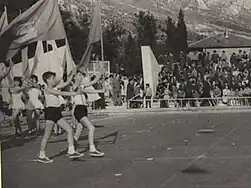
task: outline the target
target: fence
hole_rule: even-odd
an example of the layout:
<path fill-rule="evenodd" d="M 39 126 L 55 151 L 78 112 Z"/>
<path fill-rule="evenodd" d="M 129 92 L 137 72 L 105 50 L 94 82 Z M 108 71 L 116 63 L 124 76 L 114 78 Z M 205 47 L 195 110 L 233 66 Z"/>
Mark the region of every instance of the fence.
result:
<path fill-rule="evenodd" d="M 206 107 L 215 108 L 221 107 L 242 108 L 250 108 L 251 110 L 251 98 L 250 96 L 246 97 L 230 97 L 210 98 L 181 98 L 157 99 L 150 99 L 140 98 L 140 96 L 135 96 L 127 102 L 127 108 L 141 108 L 146 107 L 146 102 L 152 106 L 150 107 L 168 108 L 172 108 L 185 109 L 194 107 L 201 108 Z"/>

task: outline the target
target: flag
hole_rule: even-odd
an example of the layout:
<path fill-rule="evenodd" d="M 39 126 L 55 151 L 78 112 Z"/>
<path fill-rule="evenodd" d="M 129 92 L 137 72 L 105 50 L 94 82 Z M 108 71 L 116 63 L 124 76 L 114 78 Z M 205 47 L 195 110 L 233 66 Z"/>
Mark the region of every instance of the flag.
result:
<path fill-rule="evenodd" d="M 95 1 L 93 4 L 92 21 L 89 33 L 88 41 L 88 45 L 86 50 L 78 66 L 78 68 L 86 68 L 90 60 L 91 53 L 93 48 L 94 44 L 100 41 L 101 39 L 101 15 L 100 4 L 100 0 L 95 0 Z"/>
<path fill-rule="evenodd" d="M 0 18 L 0 34 L 2 30 L 3 31 L 8 25 L 7 9 L 5 6 L 5 9 L 1 17 Z"/>
<path fill-rule="evenodd" d="M 67 67 L 66 53 L 67 48 L 65 48 L 65 52 L 64 53 L 62 65 L 63 69 L 63 81 L 66 82 L 68 77 L 68 73 L 67 69 L 68 65 Z"/>
<path fill-rule="evenodd" d="M 29 66 L 28 51 L 28 47 L 24 47 L 26 48 L 22 49 L 21 53 L 22 61 L 22 72 L 25 78 L 28 74 L 29 76 Z"/>
<path fill-rule="evenodd" d="M 66 38 L 66 36 L 63 24 L 58 5 L 57 0 L 40 0 L 26 11 L 13 20 L 0 34 L 0 41 L 1 45 L 0 52 L 0 58 L 3 58 L 7 60 L 11 59 L 21 48 L 33 42 L 39 41 L 54 40 L 62 39 Z"/>

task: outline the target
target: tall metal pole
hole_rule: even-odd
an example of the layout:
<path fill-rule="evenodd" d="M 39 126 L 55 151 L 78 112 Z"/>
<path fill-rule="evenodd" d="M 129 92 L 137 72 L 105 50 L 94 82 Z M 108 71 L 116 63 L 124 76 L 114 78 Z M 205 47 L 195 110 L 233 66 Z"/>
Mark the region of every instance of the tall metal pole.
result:
<path fill-rule="evenodd" d="M 104 61 L 104 51 L 103 38 L 102 23 L 101 8 L 101 0 L 97 0 L 99 1 L 100 9 L 100 24 L 101 32 L 100 30 L 101 34 L 101 60 Z"/>

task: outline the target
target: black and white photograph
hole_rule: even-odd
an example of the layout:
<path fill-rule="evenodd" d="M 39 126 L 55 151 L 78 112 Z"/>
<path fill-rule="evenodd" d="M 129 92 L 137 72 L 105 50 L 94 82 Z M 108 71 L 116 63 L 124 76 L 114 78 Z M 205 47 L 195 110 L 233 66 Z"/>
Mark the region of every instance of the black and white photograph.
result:
<path fill-rule="evenodd" d="M 251 136 L 251 0 L 0 0 L 0 184 L 1 188 L 195 188 L 251 188 L 251 139 L 247 137 Z"/>

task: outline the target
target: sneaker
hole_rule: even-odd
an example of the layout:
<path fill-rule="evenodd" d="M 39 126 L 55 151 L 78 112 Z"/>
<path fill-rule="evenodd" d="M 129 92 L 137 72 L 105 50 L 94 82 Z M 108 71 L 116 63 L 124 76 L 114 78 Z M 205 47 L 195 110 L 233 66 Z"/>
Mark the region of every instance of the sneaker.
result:
<path fill-rule="evenodd" d="M 67 155 L 70 159 L 74 159 L 79 158 L 84 156 L 84 154 L 83 153 L 79 153 L 75 151 L 75 153 L 71 154 L 67 153 Z"/>
<path fill-rule="evenodd" d="M 51 163 L 54 161 L 48 158 L 49 157 L 41 158 L 39 156 L 38 162 L 43 163 L 47 163 L 45 164 Z"/>
<path fill-rule="evenodd" d="M 93 151 L 90 151 L 89 154 L 91 157 L 103 157 L 104 155 L 104 153 L 97 150 Z"/>

